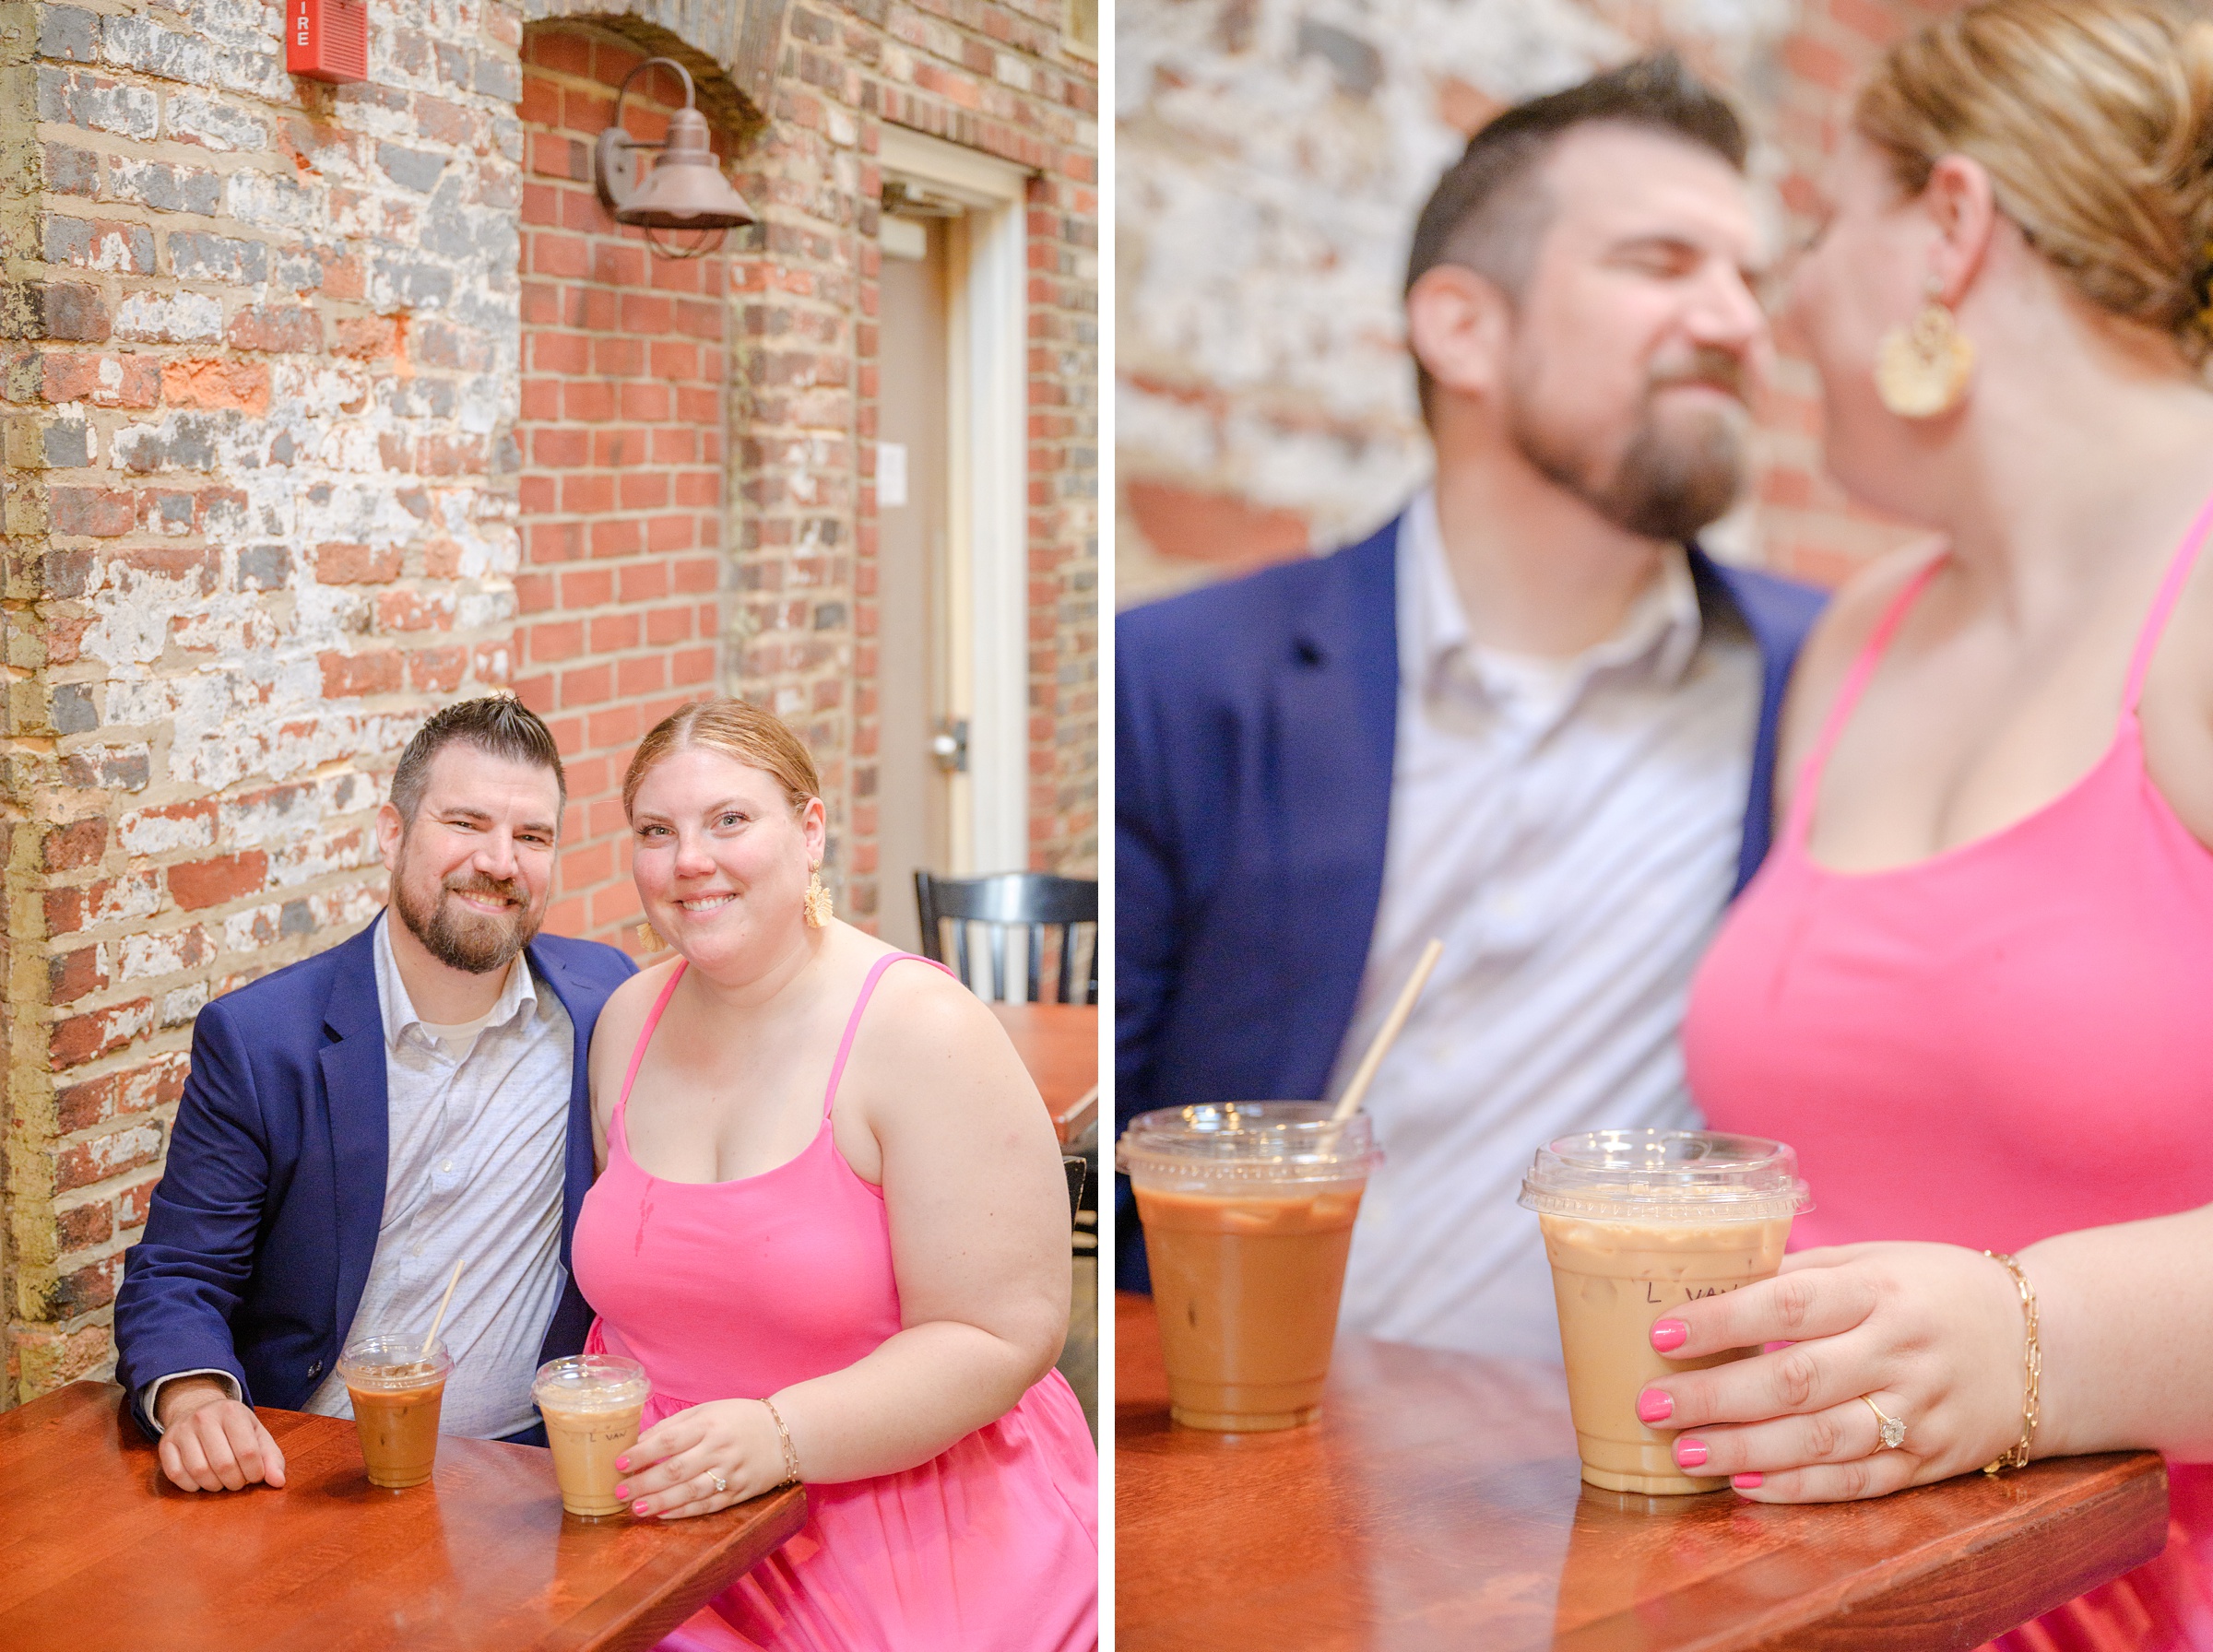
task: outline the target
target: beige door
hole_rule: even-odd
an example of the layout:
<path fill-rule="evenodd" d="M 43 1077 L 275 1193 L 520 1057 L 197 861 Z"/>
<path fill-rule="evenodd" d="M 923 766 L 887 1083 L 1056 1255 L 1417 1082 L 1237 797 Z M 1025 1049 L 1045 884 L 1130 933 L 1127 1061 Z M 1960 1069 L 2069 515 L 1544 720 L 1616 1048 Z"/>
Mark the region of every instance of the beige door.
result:
<path fill-rule="evenodd" d="M 948 626 L 949 384 L 950 332 L 947 219 L 903 218 L 887 225 L 881 268 L 878 404 L 878 822 L 881 937 L 899 947 L 917 950 L 920 933 L 912 877 L 917 868 L 945 874 L 954 869 L 951 823 L 952 790 L 962 757 L 948 712 L 951 667 Z"/>

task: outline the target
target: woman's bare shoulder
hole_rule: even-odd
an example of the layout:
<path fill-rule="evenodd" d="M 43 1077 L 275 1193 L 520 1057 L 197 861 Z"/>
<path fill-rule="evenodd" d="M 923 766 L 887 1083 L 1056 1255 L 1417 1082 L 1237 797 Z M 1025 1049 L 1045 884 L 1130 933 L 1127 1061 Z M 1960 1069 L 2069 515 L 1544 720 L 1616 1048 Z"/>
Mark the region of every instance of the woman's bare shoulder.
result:
<path fill-rule="evenodd" d="M 1794 773 L 1797 761 L 1811 749 L 1843 679 L 1888 611 L 1912 579 L 1944 549 L 1944 540 L 1933 537 L 1920 539 L 1875 560 L 1838 588 L 1807 637 L 1793 672 L 1784 720 L 1785 773 Z"/>
<path fill-rule="evenodd" d="M 923 1091 L 943 1090 L 949 1095 L 986 1096 L 1003 1091 L 1026 1092 L 1033 1088 L 1011 1040 L 986 1003 L 953 975 L 924 962 L 887 969 L 880 980 L 855 1051 L 877 1078 L 894 1081 L 871 1086 L 888 1102 Z"/>
<path fill-rule="evenodd" d="M 679 958 L 672 952 L 642 969 L 617 987 L 607 999 L 594 1026 L 589 1059 L 596 1077 L 609 1063 L 625 1061 L 653 1004 L 677 967 Z"/>

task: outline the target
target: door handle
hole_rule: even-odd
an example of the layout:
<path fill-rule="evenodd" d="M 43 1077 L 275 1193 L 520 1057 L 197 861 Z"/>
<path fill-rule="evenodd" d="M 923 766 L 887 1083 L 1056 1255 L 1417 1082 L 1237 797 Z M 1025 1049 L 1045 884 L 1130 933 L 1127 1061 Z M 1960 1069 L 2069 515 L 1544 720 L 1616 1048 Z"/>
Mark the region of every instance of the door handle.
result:
<path fill-rule="evenodd" d="M 968 754 L 969 724 L 966 719 L 939 719 L 936 733 L 929 742 L 929 749 L 941 771 L 949 773 L 968 772 Z"/>

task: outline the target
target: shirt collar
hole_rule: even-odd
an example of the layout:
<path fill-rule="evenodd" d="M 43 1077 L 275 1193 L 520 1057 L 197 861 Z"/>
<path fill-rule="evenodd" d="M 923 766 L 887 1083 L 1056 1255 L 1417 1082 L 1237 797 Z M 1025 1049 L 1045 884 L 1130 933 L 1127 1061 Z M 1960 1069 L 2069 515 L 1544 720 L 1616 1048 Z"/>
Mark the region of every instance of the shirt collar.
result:
<path fill-rule="evenodd" d="M 390 941 L 391 914 L 388 910 L 378 920 L 373 946 L 384 1034 L 388 1050 L 396 1050 L 410 1029 L 430 1026 L 416 1009 L 407 991 Z M 534 1014 L 538 1002 L 536 983 L 526 955 L 519 954 L 509 968 L 507 979 L 485 1025 L 486 1030 L 509 1024 L 524 1005 Z"/>
<path fill-rule="evenodd" d="M 1555 679 L 1564 708 L 1599 672 L 1612 670 L 1646 677 L 1659 687 L 1673 687 L 1686 671 L 1702 635 L 1702 619 L 1686 551 L 1673 544 L 1663 552 L 1658 577 L 1640 594 L 1612 635 L 1569 660 L 1512 655 L 1476 644 L 1445 554 L 1433 488 L 1426 488 L 1410 502 L 1401 527 L 1397 549 L 1402 682 L 1428 693 L 1458 677 L 1492 700 L 1510 699 L 1537 676 Z"/>

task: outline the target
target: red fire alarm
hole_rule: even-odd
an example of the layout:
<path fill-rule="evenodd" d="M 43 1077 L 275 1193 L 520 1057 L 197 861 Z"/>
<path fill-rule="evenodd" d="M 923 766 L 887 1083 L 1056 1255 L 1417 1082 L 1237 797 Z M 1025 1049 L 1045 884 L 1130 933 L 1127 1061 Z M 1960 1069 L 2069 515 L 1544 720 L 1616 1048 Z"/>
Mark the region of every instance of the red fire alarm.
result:
<path fill-rule="evenodd" d="M 367 0 L 286 0 L 286 69 L 295 76 L 337 83 L 359 82 L 367 79 Z"/>

